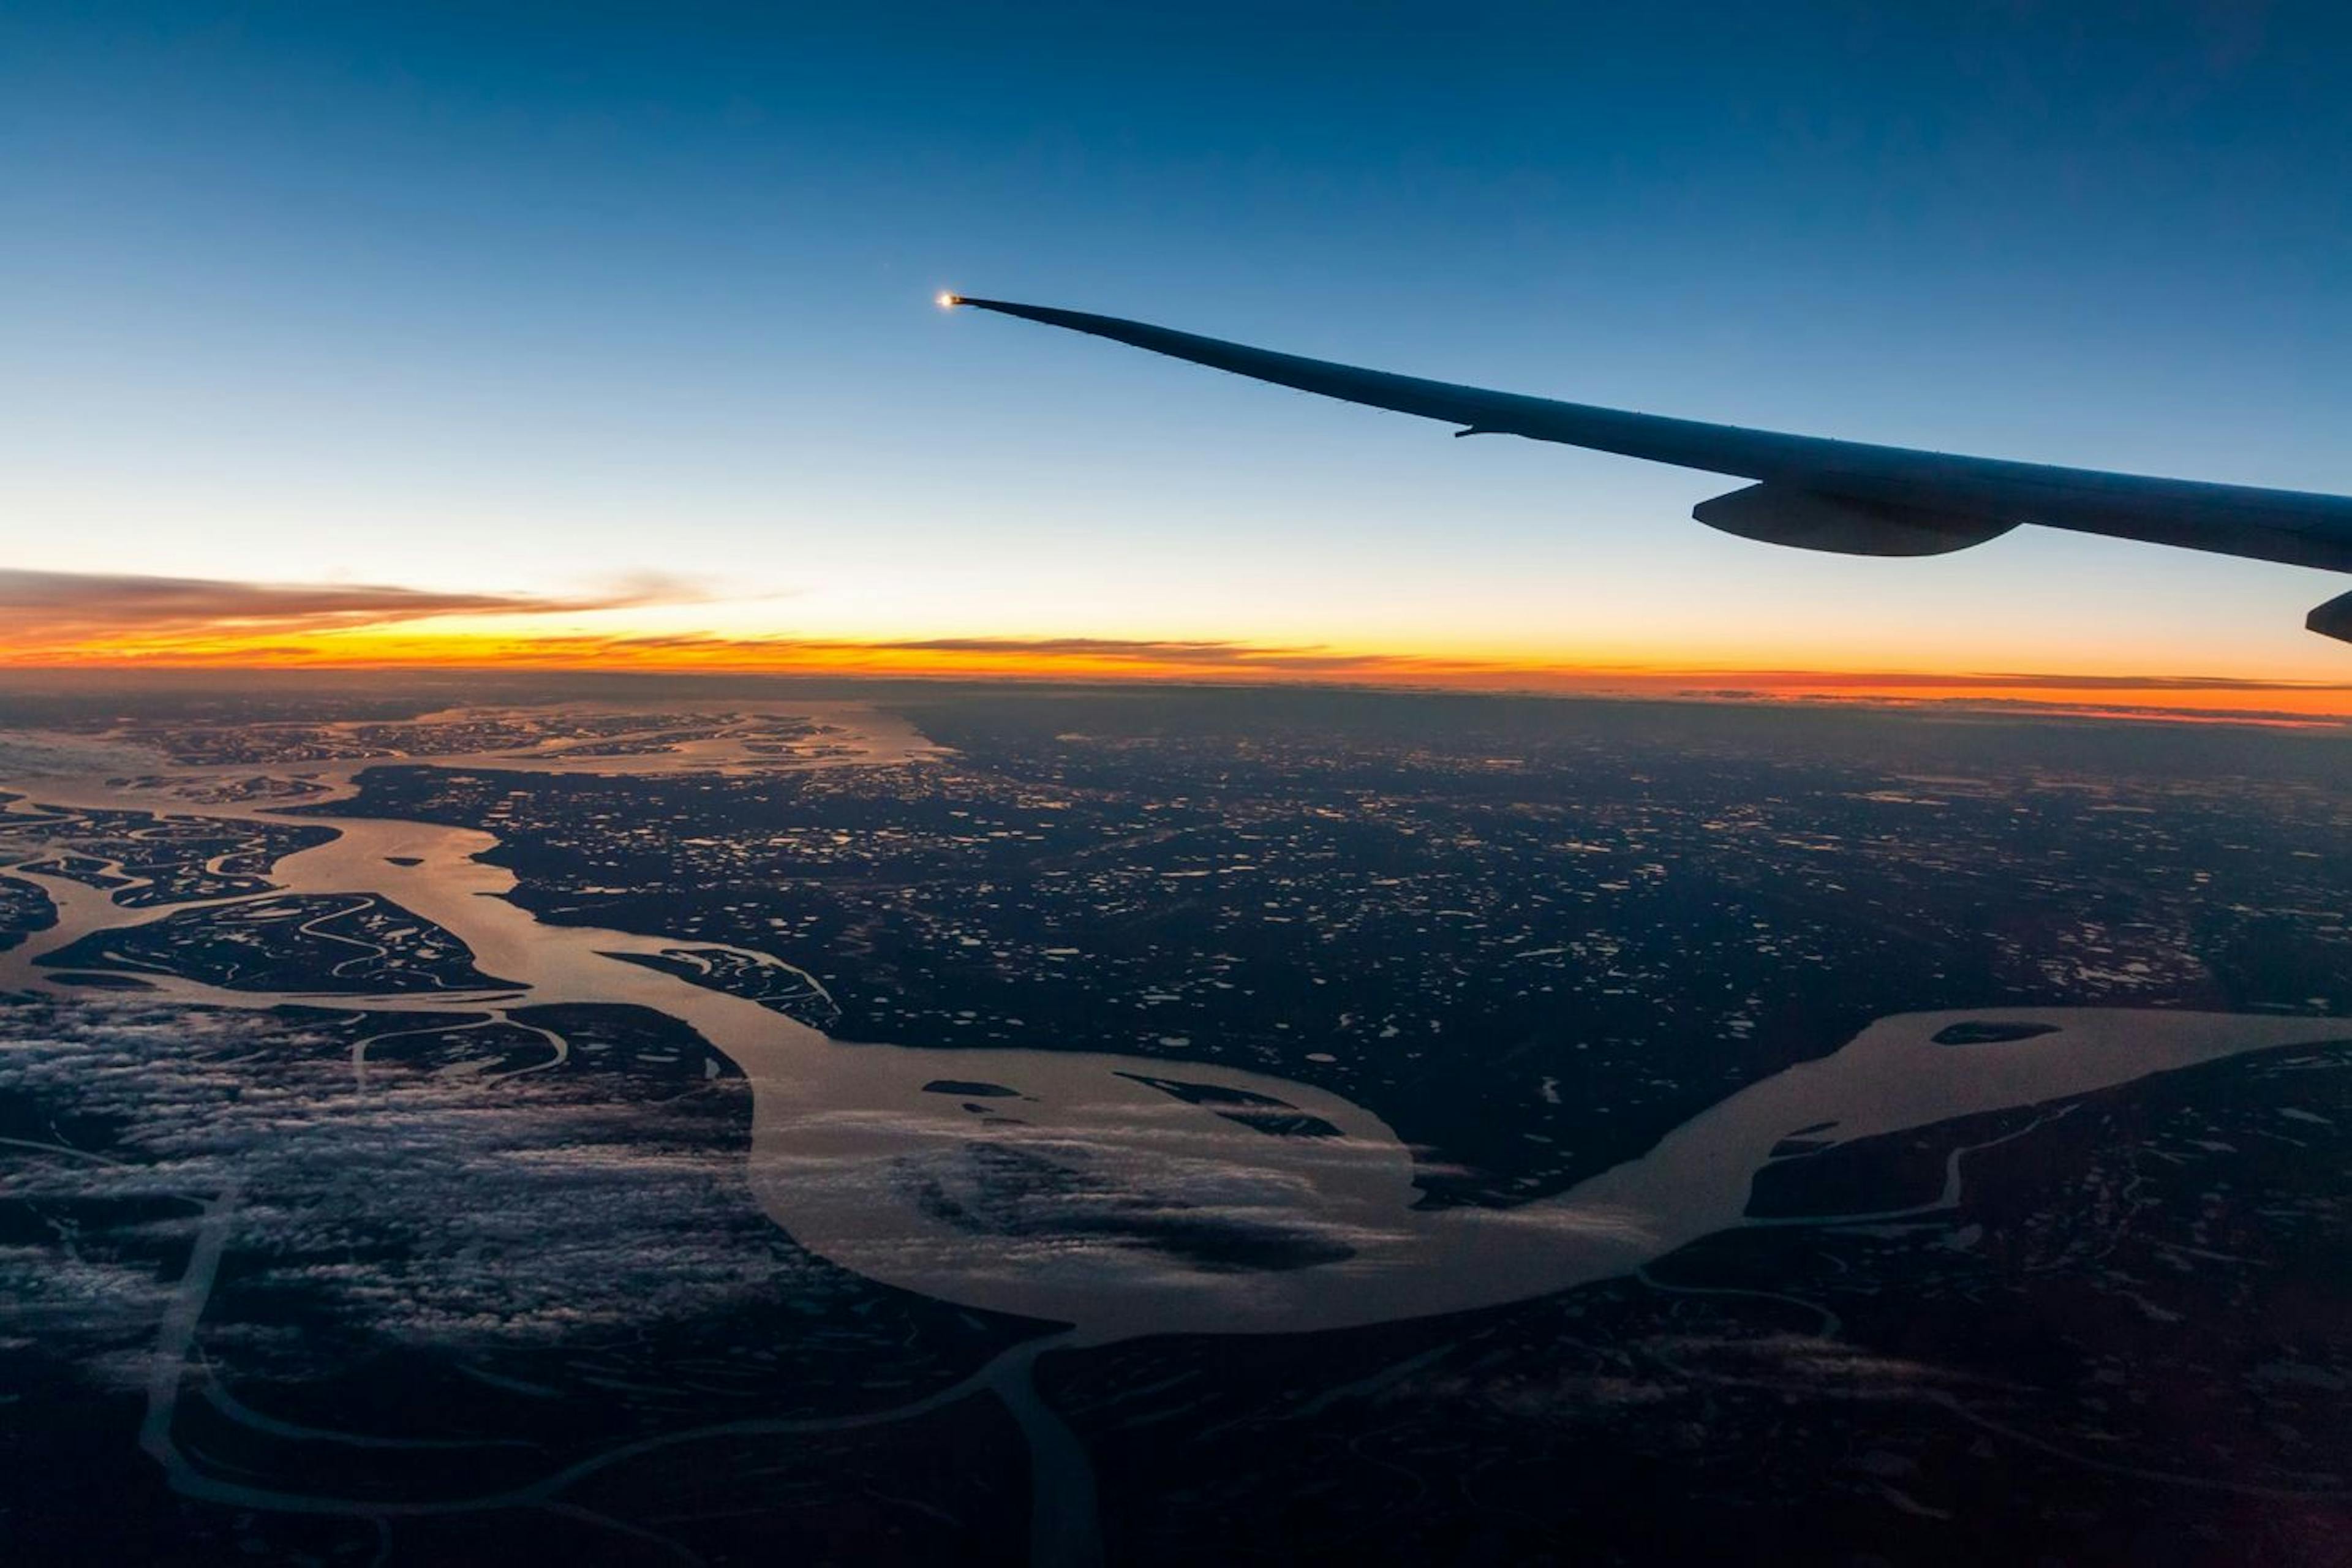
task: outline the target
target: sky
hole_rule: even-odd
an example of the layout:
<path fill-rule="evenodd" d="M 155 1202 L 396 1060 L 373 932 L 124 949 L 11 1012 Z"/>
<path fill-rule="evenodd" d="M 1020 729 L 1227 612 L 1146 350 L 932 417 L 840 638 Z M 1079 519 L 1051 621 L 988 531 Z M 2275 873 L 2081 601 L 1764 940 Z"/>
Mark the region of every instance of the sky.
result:
<path fill-rule="evenodd" d="M 0 35 L 0 660 L 40 662 L 551 662 L 1659 688 L 2142 693 L 2186 703 L 2352 711 L 2352 650 L 2301 629 L 2336 575 L 2032 529 L 1937 560 L 1862 560 L 1782 550 L 1707 531 L 1688 509 L 1738 481 L 1516 439 L 1452 441 L 1444 426 L 1273 389 L 1019 321 L 936 309 L 942 289 L 1116 313 L 1330 359 L 1606 405 L 1989 456 L 2343 493 L 2351 489 L 2352 20 L 2334 3 L 1281 5 L 146 4 L 14 0 Z"/>

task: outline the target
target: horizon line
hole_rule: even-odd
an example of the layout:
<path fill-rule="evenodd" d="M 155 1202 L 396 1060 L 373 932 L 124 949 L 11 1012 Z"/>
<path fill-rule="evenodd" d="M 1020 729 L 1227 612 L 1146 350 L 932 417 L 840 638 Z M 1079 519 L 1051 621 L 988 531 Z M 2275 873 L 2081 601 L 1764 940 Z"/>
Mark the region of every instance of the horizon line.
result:
<path fill-rule="evenodd" d="M 2352 683 L 2212 677 L 2071 675 L 2062 672 L 1969 672 L 1578 665 L 1478 668 L 1430 661 L 1413 679 L 1414 659 L 1364 656 L 1370 669 L 1285 670 L 1277 667 L 1065 668 L 1045 659 L 1024 667 L 992 664 L 917 667 L 850 663 L 597 662 L 557 657 L 338 658 L 312 654 L 254 660 L 223 650 L 219 657 L 176 658 L 126 655 L 0 659 L 0 687 L 79 677 L 73 684 L 199 683 L 205 678 L 537 677 L 619 680 L 741 680 L 1144 691 L 1271 691 L 1675 704 L 1818 710 L 1836 709 L 2207 725 L 2352 732 Z M 2283 692 L 2336 699 L 2326 707 L 2234 706 L 2225 700 Z M 2123 692 L 2170 700 L 2123 701 Z"/>

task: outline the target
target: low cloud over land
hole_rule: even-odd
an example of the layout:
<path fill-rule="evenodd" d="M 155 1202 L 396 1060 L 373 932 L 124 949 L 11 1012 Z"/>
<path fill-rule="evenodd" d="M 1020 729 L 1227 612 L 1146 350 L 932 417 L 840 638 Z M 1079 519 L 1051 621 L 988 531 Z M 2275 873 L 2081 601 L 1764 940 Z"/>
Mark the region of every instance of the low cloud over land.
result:
<path fill-rule="evenodd" d="M 26 668 L 485 668 L 1109 681 L 1286 682 L 1736 701 L 1840 700 L 2031 708 L 2086 715 L 2337 724 L 2352 714 L 2352 681 L 2146 672 L 1743 669 L 1448 651 L 1396 651 L 1224 638 L 979 635 L 862 637 L 759 630 L 726 633 L 677 626 L 677 607 L 713 602 L 702 585 L 656 574 L 637 574 L 597 591 L 556 595 L 352 584 L 309 584 L 0 570 L 0 663 Z M 667 605 L 670 629 L 651 629 L 631 616 L 583 621 L 578 617 Z"/>

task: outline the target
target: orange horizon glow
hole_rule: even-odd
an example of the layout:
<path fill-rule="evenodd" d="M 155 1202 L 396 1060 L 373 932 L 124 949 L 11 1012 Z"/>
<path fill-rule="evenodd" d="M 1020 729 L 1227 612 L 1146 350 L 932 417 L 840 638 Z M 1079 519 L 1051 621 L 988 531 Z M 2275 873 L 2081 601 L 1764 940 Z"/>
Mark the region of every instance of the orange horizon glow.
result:
<path fill-rule="evenodd" d="M 328 671 L 472 669 L 1128 683 L 1273 684 L 1759 702 L 1856 702 L 1880 705 L 2010 707 L 2099 716 L 2336 726 L 2352 721 L 2352 682 L 2084 672 L 1993 672 L 1952 668 L 1812 668 L 1392 652 L 1233 643 L 1082 637 L 879 639 L 441 629 L 410 621 L 295 630 L 232 625 L 0 635 L 0 671 L 268 669 Z"/>

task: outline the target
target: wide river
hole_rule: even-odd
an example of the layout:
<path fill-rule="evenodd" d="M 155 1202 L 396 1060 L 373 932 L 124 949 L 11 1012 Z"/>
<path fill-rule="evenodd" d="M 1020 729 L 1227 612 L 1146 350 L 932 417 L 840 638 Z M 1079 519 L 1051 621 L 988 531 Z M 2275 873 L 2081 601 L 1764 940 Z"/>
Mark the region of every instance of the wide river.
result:
<path fill-rule="evenodd" d="M 1155 1332 L 1276 1332 L 1336 1328 L 1504 1302 L 1629 1272 L 1702 1236 L 1747 1224 L 1750 1181 L 1790 1133 L 1843 1142 L 1987 1110 L 2045 1102 L 2238 1053 L 2342 1037 L 2341 1021 L 2175 1012 L 2021 1008 L 1887 1016 L 1831 1055 L 1755 1083 L 1673 1131 L 1648 1152 L 1550 1198 L 1507 1209 L 1417 1210 L 1412 1152 L 1376 1115 L 1321 1089 L 1218 1066 L 1084 1053 L 840 1043 L 772 1009 L 615 955 L 724 951 L 701 942 L 541 921 L 510 900 L 514 877 L 480 858 L 497 840 L 472 829 L 331 815 L 334 840 L 278 859 L 270 879 L 295 894 L 377 894 L 439 925 L 466 943 L 483 972 L 516 984 L 495 993 L 333 994 L 333 1005 L 385 1013 L 488 1011 L 531 1004 L 626 1004 L 653 1009 L 690 1026 L 743 1069 L 755 1097 L 750 1179 L 767 1213 L 802 1246 L 868 1277 L 950 1301 L 1070 1325 L 1065 1342 L 1096 1342 Z M 268 800 L 204 800 L 226 782 L 270 772 L 323 787 L 305 805 L 350 800 L 357 773 L 384 759 L 275 767 L 186 767 L 65 737 L 23 737 L 0 749 L 0 785 L 37 805 L 278 822 Z M 563 748 L 413 759 L 450 769 L 635 773 L 910 764 L 934 750 L 896 717 L 846 704 L 823 710 L 828 754 L 779 759 L 726 734 L 644 756 L 568 755 Z M 0 988 L 82 996 L 40 961 L 71 942 L 193 907 L 127 909 L 85 883 L 10 868 L 48 891 L 59 923 L 0 958 Z M 232 1008 L 319 1003 L 320 994 L 226 989 L 145 974 L 154 999 Z M 2048 1026 L 2031 1038 L 1947 1047 L 1931 1037 L 1963 1019 Z M 1281 1102 L 1321 1136 L 1230 1116 L 1233 1091 Z M 789 966 L 780 955 L 738 953 L 741 962 Z M 1945 1202 L 1957 1196 L 1962 1161 L 1954 1158 Z M 1043 1194 L 1017 1187 L 1045 1172 Z"/>

